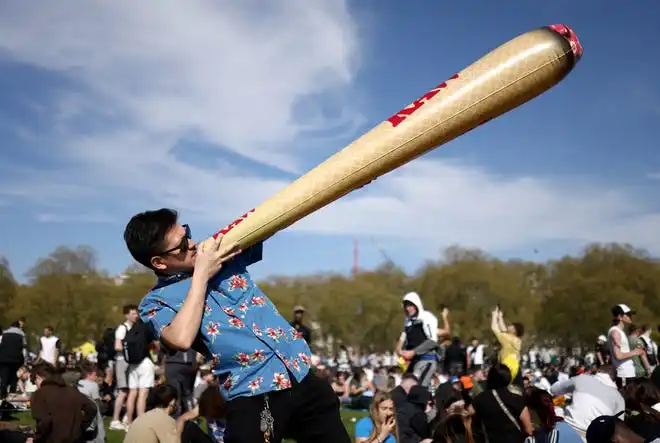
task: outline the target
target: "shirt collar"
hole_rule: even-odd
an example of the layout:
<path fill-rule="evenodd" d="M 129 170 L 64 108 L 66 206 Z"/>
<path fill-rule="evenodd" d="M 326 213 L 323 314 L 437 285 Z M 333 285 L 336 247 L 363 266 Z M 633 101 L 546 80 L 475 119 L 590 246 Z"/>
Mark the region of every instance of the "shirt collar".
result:
<path fill-rule="evenodd" d="M 186 279 L 192 277 L 192 272 L 185 272 L 181 271 L 183 272 L 178 272 L 174 274 L 166 275 L 158 275 L 158 279 L 154 289 L 156 289 L 170 285 Z"/>

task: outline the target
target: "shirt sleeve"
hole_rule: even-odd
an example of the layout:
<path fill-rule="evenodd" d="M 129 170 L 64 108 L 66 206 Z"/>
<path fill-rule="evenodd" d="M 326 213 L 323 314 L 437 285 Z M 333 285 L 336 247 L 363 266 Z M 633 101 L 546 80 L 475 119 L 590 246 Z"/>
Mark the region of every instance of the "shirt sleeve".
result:
<path fill-rule="evenodd" d="M 570 378 L 565 381 L 557 382 L 551 386 L 551 393 L 554 395 L 561 395 L 571 393 L 575 390 L 575 385 L 576 381 L 575 378 Z"/>
<path fill-rule="evenodd" d="M 164 328 L 171 324 L 176 314 L 174 310 L 168 306 L 150 298 L 145 298 L 139 306 L 139 314 L 144 323 L 149 325 L 153 334 L 155 339 L 159 339 Z"/>
<path fill-rule="evenodd" d="M 115 332 L 114 336 L 115 340 L 123 340 L 125 337 L 127 329 L 125 325 L 122 322 L 122 324 L 118 326 L 115 330 Z"/>
<path fill-rule="evenodd" d="M 32 417 L 35 422 L 35 441 L 41 441 L 48 437 L 51 431 L 53 424 L 50 412 L 46 404 L 45 399 L 42 399 L 43 395 L 38 390 L 31 396 L 31 411 Z"/>
<path fill-rule="evenodd" d="M 357 422 L 355 429 L 355 438 L 368 438 L 372 432 L 373 426 L 370 417 L 366 417 Z"/>
<path fill-rule="evenodd" d="M 425 325 L 427 329 L 426 331 L 427 338 L 436 342 L 438 338 L 438 321 L 437 317 L 429 312 L 428 311 L 425 317 Z"/>
<path fill-rule="evenodd" d="M 241 255 L 242 259 L 244 262 L 245 266 L 249 266 L 262 260 L 263 258 L 263 242 L 259 242 L 245 250 Z"/>

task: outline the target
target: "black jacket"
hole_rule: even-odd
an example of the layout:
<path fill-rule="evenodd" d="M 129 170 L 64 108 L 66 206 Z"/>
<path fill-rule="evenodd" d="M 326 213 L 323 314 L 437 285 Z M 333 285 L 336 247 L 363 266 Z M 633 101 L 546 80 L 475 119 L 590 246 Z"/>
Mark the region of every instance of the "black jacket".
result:
<path fill-rule="evenodd" d="M 24 350 L 26 347 L 27 342 L 26 337 L 22 329 L 12 326 L 4 331 L 0 339 L 0 364 L 7 364 L 22 365 L 24 362 Z"/>
<path fill-rule="evenodd" d="M 425 410 L 428 403 L 431 399 L 431 395 L 425 387 L 417 385 L 412 387 L 407 397 L 407 402 L 400 407 L 397 404 L 397 421 L 399 432 L 400 443 L 418 443 L 423 440 L 432 437 L 432 430 L 427 420 Z"/>

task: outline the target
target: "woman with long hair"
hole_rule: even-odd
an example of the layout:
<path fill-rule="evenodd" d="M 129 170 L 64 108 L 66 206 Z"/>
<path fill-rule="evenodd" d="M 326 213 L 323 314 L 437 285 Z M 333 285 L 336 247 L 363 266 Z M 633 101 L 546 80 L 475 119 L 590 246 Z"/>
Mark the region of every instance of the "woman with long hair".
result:
<path fill-rule="evenodd" d="M 498 363 L 489 370 L 485 390 L 474 398 L 472 403 L 469 407 L 470 412 L 476 413 L 478 424 L 485 441 L 492 443 L 523 443 L 526 437 L 533 434 L 533 427 L 530 414 L 523 397 L 514 390 L 508 389 L 512 379 L 511 372 L 508 366 Z"/>
<path fill-rule="evenodd" d="M 463 406 L 452 407 L 448 412 L 438 423 L 433 435 L 433 443 L 475 443 L 475 438 L 472 431 L 472 420 L 470 412 Z"/>
<path fill-rule="evenodd" d="M 226 401 L 222 396 L 217 385 L 210 384 L 202 393 L 196 406 L 192 409 L 181 416 L 177 421 L 177 427 L 182 443 L 194 441 L 207 441 L 210 443 L 220 443 L 224 442 L 226 413 L 227 405 Z M 204 431 L 193 421 L 201 417 L 205 419 L 209 439 L 204 439 L 199 436 Z"/>
<path fill-rule="evenodd" d="M 579 434 L 561 418 L 556 415 L 552 395 L 546 391 L 535 387 L 529 387 L 525 393 L 525 404 L 529 409 L 531 414 L 537 418 L 538 422 L 538 427 L 534 430 L 533 441 L 536 443 L 581 443 L 582 440 Z"/>
<path fill-rule="evenodd" d="M 396 420 L 396 413 L 394 403 L 390 394 L 386 392 L 378 391 L 374 397 L 369 409 L 370 414 L 356 423 L 355 434 L 356 443 L 399 443 L 398 430 Z"/>
<path fill-rule="evenodd" d="M 368 409 L 373 399 L 375 389 L 374 389 L 373 385 L 368 379 L 363 369 L 361 368 L 356 368 L 353 374 L 353 376 L 349 384 L 349 393 L 351 401 L 350 407 L 354 409 L 364 410 Z"/>

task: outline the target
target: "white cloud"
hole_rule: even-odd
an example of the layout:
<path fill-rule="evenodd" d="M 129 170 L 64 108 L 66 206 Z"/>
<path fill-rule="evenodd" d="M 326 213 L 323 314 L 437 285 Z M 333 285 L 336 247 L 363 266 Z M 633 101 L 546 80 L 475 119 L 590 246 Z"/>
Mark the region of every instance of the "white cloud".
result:
<path fill-rule="evenodd" d="M 66 170 L 44 172 L 27 169 L 3 179 L 0 194 L 12 199 L 32 200 L 41 207 L 39 219 L 48 222 L 69 220 L 76 215 L 105 221 L 104 201 L 124 207 L 169 205 L 188 213 L 186 218 L 208 221 L 230 220 L 288 184 L 284 181 L 260 177 L 220 161 L 202 168 L 177 160 L 171 151 L 178 141 L 191 134 L 255 160 L 292 172 L 307 169 L 301 150 L 323 137 L 347 138 L 345 132 L 356 129 L 356 110 L 348 106 L 360 47 L 359 35 L 343 0 L 291 0 L 284 2 L 172 0 L 117 2 L 97 0 L 32 1 L 10 0 L 3 2 L 0 18 L 0 43 L 14 59 L 65 76 L 76 86 L 58 91 L 57 102 L 37 104 L 41 116 L 51 115 L 56 130 L 52 148 L 67 162 Z M 490 250 L 507 249 L 548 240 L 601 241 L 628 241 L 660 251 L 659 216 L 634 191 L 607 188 L 583 182 L 566 182 L 566 178 L 502 177 L 473 165 L 422 159 L 402 168 L 295 225 L 292 230 L 326 234 L 373 235 L 432 249 L 452 243 L 483 247 Z M 77 131 L 81 117 L 93 117 L 94 124 L 84 132 Z M 80 201 L 94 201 L 94 206 L 80 212 Z M 331 119 L 321 111 L 328 107 L 336 111 Z M 39 132 L 39 127 L 20 129 Z"/>
<path fill-rule="evenodd" d="M 79 84 L 79 91 L 62 95 L 56 107 L 60 124 L 89 113 L 124 123 L 125 129 L 149 138 L 174 140 L 192 131 L 206 139 L 251 158 L 291 171 L 300 169 L 299 159 L 288 144 L 297 134 L 327 128 L 329 119 L 319 125 L 320 107 L 306 106 L 304 116 L 296 115 L 296 107 L 309 95 L 330 93 L 323 104 L 331 103 L 330 97 L 341 97 L 352 80 L 356 66 L 358 43 L 355 26 L 343 1 L 295 0 L 274 3 L 260 2 L 146 0 L 138 2 L 116 2 L 100 0 L 64 0 L 55 5 L 47 0 L 28 2 L 12 0 L 4 2 L 0 18 L 0 40 L 2 46 L 18 61 L 63 74 Z M 131 155 L 141 148 L 145 155 L 154 153 L 165 155 L 171 146 L 156 146 L 153 152 L 134 145 L 113 147 L 115 154 Z M 335 104 L 338 122 L 350 126 L 349 112 L 339 98 Z M 75 145 L 68 145 L 73 154 L 83 153 Z M 98 150 L 83 152 L 93 158 Z"/>
<path fill-rule="evenodd" d="M 408 241 L 415 249 L 426 248 L 429 252 L 454 243 L 484 248 L 488 250 L 510 250 L 527 245 L 553 240 L 582 242 L 601 241 L 615 241 L 628 242 L 660 252 L 660 236 L 656 228 L 660 222 L 660 212 L 653 212 L 653 208 L 631 190 L 609 188 L 578 181 L 567 182 L 565 177 L 561 179 L 543 179 L 531 177 L 502 177 L 477 166 L 451 161 L 438 161 L 421 159 L 397 170 L 385 178 L 378 180 L 352 198 L 343 199 L 302 221 L 294 229 L 327 234 L 350 233 L 357 235 L 376 235 L 399 242 Z"/>
<path fill-rule="evenodd" d="M 76 222 L 97 223 L 109 223 L 115 220 L 107 215 L 96 213 L 80 213 L 72 214 L 42 213 L 37 215 L 37 220 L 43 223 L 66 223 L 74 221 Z"/>

